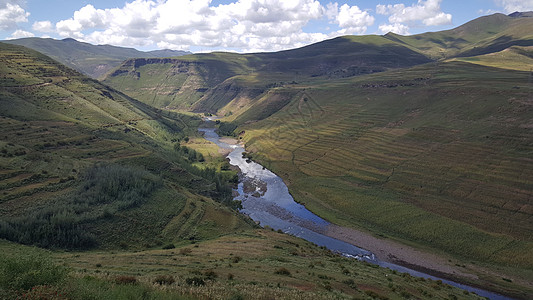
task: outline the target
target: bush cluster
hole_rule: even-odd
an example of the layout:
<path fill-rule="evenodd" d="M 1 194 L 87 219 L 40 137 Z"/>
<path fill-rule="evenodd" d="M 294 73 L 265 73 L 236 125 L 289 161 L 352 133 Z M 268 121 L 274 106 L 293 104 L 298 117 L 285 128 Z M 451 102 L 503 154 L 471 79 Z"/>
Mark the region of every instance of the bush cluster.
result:
<path fill-rule="evenodd" d="M 221 122 L 220 121 L 218 130 L 221 135 L 228 136 L 236 136 L 235 131 L 235 130 L 238 126 L 236 124 L 229 122 Z"/>
<path fill-rule="evenodd" d="M 195 150 L 185 146 L 183 146 L 178 142 L 174 144 L 174 149 L 178 154 L 179 155 L 186 158 L 189 162 L 201 162 L 205 161 L 205 159 L 203 155 Z"/>
<path fill-rule="evenodd" d="M 55 265 L 49 257 L 38 254 L 30 253 L 26 254 L 4 255 L 0 257 L 0 290 L 15 291 L 26 291 L 37 286 L 54 285 L 65 279 L 67 275 L 67 271 L 64 267 Z"/>
<path fill-rule="evenodd" d="M 47 248 L 64 248 L 68 249 L 93 247 L 97 244 L 94 236 L 85 230 L 84 225 L 101 218 L 110 218 L 118 211 L 137 206 L 146 201 L 155 190 L 162 185 L 161 180 L 146 171 L 118 165 L 95 165 L 84 173 L 82 177 L 83 184 L 71 195 L 46 208 L 32 211 L 24 216 L 7 218 L 0 221 L 0 237 L 24 244 L 32 244 Z"/>

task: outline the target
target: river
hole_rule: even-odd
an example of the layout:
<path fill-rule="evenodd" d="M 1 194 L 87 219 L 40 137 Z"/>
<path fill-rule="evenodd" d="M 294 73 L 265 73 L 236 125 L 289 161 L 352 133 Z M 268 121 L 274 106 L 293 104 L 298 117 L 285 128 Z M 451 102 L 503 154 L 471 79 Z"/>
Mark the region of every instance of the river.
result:
<path fill-rule="evenodd" d="M 205 139 L 216 144 L 219 148 L 232 150 L 227 156 L 231 165 L 236 166 L 241 170 L 240 179 L 237 190 L 239 195 L 233 199 L 241 201 L 242 205 L 241 213 L 245 214 L 258 223 L 263 227 L 268 226 L 276 230 L 281 230 L 286 233 L 302 238 L 319 246 L 323 246 L 344 256 L 354 258 L 414 276 L 438 280 L 448 284 L 494 300 L 511 299 L 507 297 L 491 292 L 434 276 L 391 263 L 378 260 L 373 253 L 343 241 L 325 235 L 326 228 L 330 223 L 312 213 L 302 205 L 295 202 L 283 180 L 274 173 L 257 163 L 243 158 L 244 147 L 237 144 L 233 145 L 223 142 L 213 128 L 202 128 L 198 130 L 203 133 Z"/>

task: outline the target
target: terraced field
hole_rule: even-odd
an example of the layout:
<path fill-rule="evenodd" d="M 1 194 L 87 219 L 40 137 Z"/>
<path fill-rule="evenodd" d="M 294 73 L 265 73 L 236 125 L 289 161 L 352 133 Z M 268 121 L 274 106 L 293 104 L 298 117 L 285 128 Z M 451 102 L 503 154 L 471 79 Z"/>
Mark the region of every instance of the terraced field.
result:
<path fill-rule="evenodd" d="M 530 73 L 508 71 L 455 62 L 416 67 L 399 73 L 392 71 L 337 83 L 333 86 L 327 83 L 305 88 L 284 108 L 267 119 L 253 124 L 241 126 L 248 149 L 256 153 L 255 158 L 266 164 L 285 179 L 296 200 L 332 222 L 370 231 L 385 237 L 409 241 L 439 253 L 447 253 L 478 264 L 493 263 L 515 269 L 510 273 L 531 275 L 533 268 L 533 213 L 531 201 L 533 197 L 533 134 L 531 130 L 533 86 L 529 82 Z"/>

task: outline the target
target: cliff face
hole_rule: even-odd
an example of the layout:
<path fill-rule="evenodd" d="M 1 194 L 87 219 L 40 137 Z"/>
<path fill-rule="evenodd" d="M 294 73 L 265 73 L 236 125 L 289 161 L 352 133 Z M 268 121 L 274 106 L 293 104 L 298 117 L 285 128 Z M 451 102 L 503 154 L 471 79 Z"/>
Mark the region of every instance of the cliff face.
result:
<path fill-rule="evenodd" d="M 164 108 L 187 108 L 201 98 L 211 83 L 216 84 L 218 80 L 216 72 L 209 71 L 205 63 L 192 61 L 186 61 L 170 58 L 140 58 L 127 60 L 118 68 L 108 74 L 104 82 L 122 91 L 132 97 L 154 106 Z"/>

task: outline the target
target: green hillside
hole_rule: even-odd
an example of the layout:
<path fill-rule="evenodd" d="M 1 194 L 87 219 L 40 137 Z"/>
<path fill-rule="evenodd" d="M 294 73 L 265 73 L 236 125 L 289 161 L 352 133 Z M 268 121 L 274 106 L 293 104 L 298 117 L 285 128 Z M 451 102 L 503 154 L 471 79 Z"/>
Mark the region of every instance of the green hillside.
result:
<path fill-rule="evenodd" d="M 179 108 L 188 109 L 201 98 L 209 89 L 238 74 L 249 73 L 254 69 L 248 65 L 254 57 L 228 53 L 213 53 L 209 54 L 201 54 L 176 58 L 131 59 L 125 62 L 115 70 L 109 73 L 104 82 L 145 103 L 160 108 Z"/>
<path fill-rule="evenodd" d="M 487 66 L 504 69 L 507 69 L 523 71 L 533 71 L 533 46 L 526 47 L 516 46 L 512 46 L 502 51 L 476 56 L 455 58 L 452 60 L 462 61 Z"/>
<path fill-rule="evenodd" d="M 268 230 L 257 231 L 227 235 L 220 238 L 177 247 L 173 249 L 157 249 L 141 251 L 89 252 L 48 252 L 23 246 L 0 240 L 0 250 L 5 254 L 0 259 L 0 272 L 8 270 L 13 277 L 0 276 L 0 298 L 13 299 L 20 295 L 16 288 L 35 287 L 23 294 L 27 298 L 48 297 L 54 299 L 140 299 L 244 299 L 403 299 L 407 298 L 428 299 L 486 299 L 476 295 L 436 281 L 422 279 L 339 256 L 294 237 Z M 69 265 L 70 271 L 62 265 Z"/>
<path fill-rule="evenodd" d="M 220 132 L 240 137 L 252 157 L 283 177 L 295 199 L 326 220 L 441 257 L 460 272 L 448 276 L 523 300 L 533 296 L 533 204 L 533 124 L 532 21 L 531 13 L 485 16 L 451 30 L 410 36 L 394 35 L 341 37 L 297 49 L 273 53 L 238 54 L 221 52 L 168 58 L 130 58 L 110 72 L 101 84 L 63 66 L 42 55 L 23 48 L 1 44 L 0 112 L 3 131 L 0 143 L 0 236 L 19 243 L 74 250 L 73 255 L 54 252 L 51 256 L 103 285 L 111 278 L 133 275 L 144 287 L 151 285 L 156 276 L 173 274 L 178 278 L 171 292 L 196 298 L 228 298 L 264 294 L 266 298 L 449 298 L 474 296 L 428 282 L 336 257 L 295 238 L 258 228 L 232 209 L 230 184 L 236 180 L 235 171 L 230 171 L 217 149 L 195 133 L 200 121 L 193 113 L 214 113 L 221 117 Z M 4 241 L 0 246 L 13 250 L 25 248 Z M 387 257 L 401 265 L 399 258 Z M 86 247 L 102 252 L 86 252 Z"/>
<path fill-rule="evenodd" d="M 425 56 L 397 43 L 380 36 L 365 36 L 361 37 L 342 37 L 322 42 L 298 49 L 272 53 L 242 54 L 222 53 L 200 54 L 170 59 L 131 59 L 106 76 L 104 82 L 124 92 L 130 96 L 156 107 L 178 108 L 187 110 L 216 112 L 238 97 L 246 101 L 243 105 L 261 97 L 271 88 L 317 77 L 334 79 L 374 73 L 396 68 L 406 67 L 429 62 Z"/>
<path fill-rule="evenodd" d="M 222 231 L 250 227 L 240 216 L 212 200 L 231 203 L 230 186 L 214 182 L 230 179 L 195 165 L 203 159 L 193 151 L 176 145 L 186 146 L 185 137 L 195 134 L 199 119 L 174 113 L 163 112 L 149 107 L 55 62 L 39 53 L 17 46 L 0 44 L 2 66 L 0 70 L 0 111 L 2 127 L 2 138 L 0 142 L 1 191 L 0 200 L 0 237 L 23 243 L 55 248 L 81 248 L 104 247 L 147 248 L 184 239 L 198 239 L 215 236 Z M 220 228 L 217 223 L 197 229 L 204 220 L 204 212 L 217 208 L 234 224 Z M 131 218 L 139 219 L 138 223 L 130 224 Z"/>
<path fill-rule="evenodd" d="M 394 35 L 338 38 L 299 49 L 275 53 L 214 55 L 209 57 L 236 66 L 210 85 L 205 83 L 209 73 L 201 75 L 203 85 L 194 99 L 182 106 L 177 98 L 175 108 L 209 112 L 224 116 L 222 130 L 226 133 L 240 133 L 253 157 L 271 168 L 286 181 L 294 197 L 314 212 L 335 223 L 364 230 L 458 260 L 464 271 L 486 280 L 483 286 L 496 286 L 518 297 L 528 297 L 533 289 L 528 280 L 533 274 L 533 248 L 530 200 L 533 196 L 533 176 L 530 158 L 533 150 L 531 96 L 533 92 L 531 68 L 532 18 L 527 14 L 502 15 L 497 14 L 474 20 L 453 30 L 405 37 Z M 138 69 L 107 77 L 105 81 L 120 89 L 134 83 L 148 92 L 139 98 L 157 106 L 164 92 L 150 92 L 142 77 L 157 73 L 158 67 L 145 65 Z M 165 88 L 170 89 L 175 82 L 169 70 L 165 79 Z M 410 58 L 402 66 L 391 52 Z M 206 59 L 201 56 L 187 56 L 200 63 Z M 127 91 L 138 97 L 140 91 L 130 87 Z M 184 75 L 181 82 L 198 77 Z M 511 288 L 502 278 L 512 278 Z M 183 63 L 178 59 L 173 66 Z"/>
<path fill-rule="evenodd" d="M 126 48 L 107 45 L 94 45 L 77 41 L 73 39 L 69 38 L 62 40 L 58 40 L 47 38 L 24 38 L 4 41 L 6 43 L 24 46 L 40 52 L 95 79 L 103 77 L 108 71 L 116 67 L 124 61 L 130 58 L 151 57 L 171 57 L 189 54 L 189 52 L 168 50 L 160 50 L 144 52 L 131 48 Z"/>
<path fill-rule="evenodd" d="M 408 36 L 403 36 L 391 33 L 384 36 L 393 41 L 400 42 L 412 49 L 424 54 L 433 59 L 438 59 L 456 57 L 463 57 L 481 55 L 501 51 L 512 46 L 533 46 L 533 34 L 531 30 L 533 26 L 533 17 L 529 14 L 526 13 L 522 14 L 515 14 L 509 15 L 497 14 L 481 17 L 456 28 L 451 30 L 436 32 L 432 32 Z"/>

